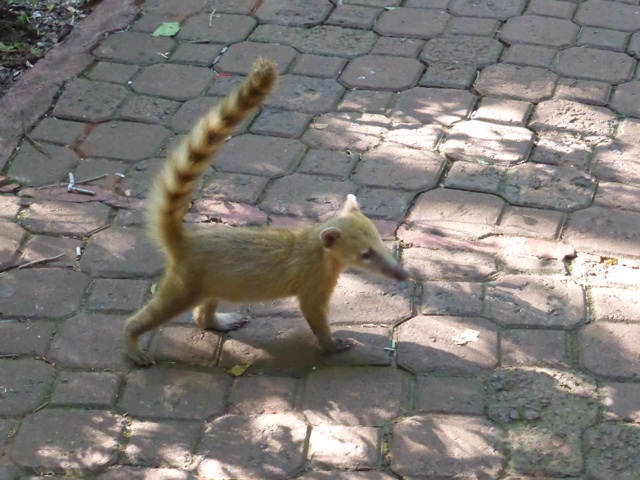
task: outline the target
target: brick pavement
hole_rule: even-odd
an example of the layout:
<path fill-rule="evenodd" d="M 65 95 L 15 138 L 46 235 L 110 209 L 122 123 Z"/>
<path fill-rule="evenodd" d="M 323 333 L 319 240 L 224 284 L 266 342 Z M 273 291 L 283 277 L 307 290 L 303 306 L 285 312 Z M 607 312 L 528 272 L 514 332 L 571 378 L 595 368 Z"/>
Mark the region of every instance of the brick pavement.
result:
<path fill-rule="evenodd" d="M 502 0 L 226 0 L 148 1 L 106 0 L 1 100 L 0 291 L 0 479 L 30 478 L 167 479 L 281 478 L 378 480 L 428 478 L 626 480 L 640 479 L 640 181 L 637 138 L 640 131 L 640 7 L 635 0 L 612 1 Z M 279 88 L 264 108 L 227 144 L 214 172 L 208 173 L 187 221 L 287 225 L 324 218 L 336 211 L 347 193 L 354 193 L 415 277 L 411 282 L 396 284 L 350 273 L 342 278 L 331 305 L 336 335 L 354 337 L 359 345 L 341 355 L 323 356 L 291 299 L 262 305 L 224 306 L 253 316 L 246 328 L 225 335 L 197 330 L 184 315 L 145 340 L 161 363 L 151 369 L 136 369 L 124 358 L 119 337 L 123 321 L 152 295 L 162 263 L 141 229 L 141 200 L 165 153 L 200 114 L 241 79 L 256 54 L 276 58 L 283 76 Z M 65 186 L 40 187 L 65 181 L 69 170 L 80 180 L 106 174 L 88 185 L 95 197 L 67 193 Z M 149 35 L 164 21 L 180 21 L 180 31 L 173 39 Z M 21 114 L 41 151 L 22 138 Z M 20 270 L 15 265 L 61 255 L 65 257 Z M 241 363 L 250 367 L 237 378 L 227 372 Z M 473 330 L 467 342 L 455 339 Z"/>

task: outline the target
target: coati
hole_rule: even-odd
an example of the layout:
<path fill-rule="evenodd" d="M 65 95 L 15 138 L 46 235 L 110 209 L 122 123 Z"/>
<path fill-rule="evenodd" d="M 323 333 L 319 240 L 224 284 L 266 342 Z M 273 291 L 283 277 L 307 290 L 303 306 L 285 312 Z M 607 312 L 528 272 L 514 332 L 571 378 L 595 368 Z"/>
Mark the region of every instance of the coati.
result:
<path fill-rule="evenodd" d="M 201 175 L 213 162 L 213 156 L 236 127 L 263 103 L 275 86 L 278 78 L 277 67 L 272 61 L 260 58 L 256 61 L 244 82 L 201 118 L 179 147 L 172 153 L 152 186 L 148 200 L 147 222 L 150 233 L 160 246 L 167 259 L 166 272 L 155 295 L 144 308 L 127 320 L 124 329 L 124 340 L 126 351 L 133 361 L 141 366 L 153 364 L 153 358 L 137 346 L 139 336 L 191 308 L 196 322 L 202 328 L 226 331 L 242 327 L 246 322 L 239 314 L 215 312 L 219 301 L 242 302 L 257 302 L 292 296 L 297 296 L 302 312 L 322 348 L 331 352 L 345 350 L 355 343 L 352 339 L 337 339 L 332 336 L 327 314 L 330 297 L 341 272 L 350 266 L 400 280 L 408 279 L 408 274 L 385 247 L 373 223 L 361 213 L 354 195 L 348 195 L 342 210 L 333 218 L 314 226 L 300 228 L 252 227 L 232 227 L 216 224 L 210 224 L 184 229 L 183 218 L 190 205 L 192 192 Z"/>

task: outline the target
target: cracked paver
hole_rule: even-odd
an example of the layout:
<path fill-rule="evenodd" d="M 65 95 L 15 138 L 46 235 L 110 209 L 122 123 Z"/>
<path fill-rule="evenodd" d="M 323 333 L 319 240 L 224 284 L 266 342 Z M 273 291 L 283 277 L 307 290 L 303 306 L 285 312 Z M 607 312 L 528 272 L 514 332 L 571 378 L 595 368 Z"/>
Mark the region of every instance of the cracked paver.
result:
<path fill-rule="evenodd" d="M 300 479 L 379 480 L 427 478 L 637 480 L 640 437 L 640 173 L 640 75 L 640 8 L 634 2 L 526 0 L 232 0 L 102 0 L 66 39 L 26 73 L 0 101 L 0 229 L 0 477 L 13 480 L 57 475 L 108 480 Z M 327 356 L 319 350 L 293 299 L 223 308 L 251 316 L 248 326 L 230 333 L 202 332 L 186 314 L 142 339 L 160 363 L 149 369 L 134 368 L 124 356 L 119 334 L 125 319 L 155 293 L 163 259 L 142 228 L 144 199 L 163 158 L 199 116 L 245 77 L 252 60 L 259 55 L 275 58 L 282 76 L 277 92 L 228 140 L 215 167 L 206 173 L 186 221 L 290 225 L 326 218 L 341 208 L 346 194 L 354 193 L 413 276 L 398 284 L 350 273 L 341 277 L 329 309 L 337 336 L 358 342 L 349 352 Z M 69 171 L 86 183 L 94 197 L 66 191 Z M 153 37 L 154 30 L 167 20 L 181 23 L 175 37 Z M 237 365 L 247 369 L 238 377 L 230 373 Z"/>

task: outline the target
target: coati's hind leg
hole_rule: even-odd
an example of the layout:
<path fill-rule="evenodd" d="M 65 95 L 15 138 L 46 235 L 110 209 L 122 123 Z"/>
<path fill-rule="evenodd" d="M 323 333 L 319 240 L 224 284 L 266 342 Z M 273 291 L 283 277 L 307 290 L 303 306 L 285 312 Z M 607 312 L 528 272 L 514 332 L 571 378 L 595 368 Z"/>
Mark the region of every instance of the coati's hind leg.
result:
<path fill-rule="evenodd" d="M 158 291 L 145 307 L 126 321 L 124 329 L 124 342 L 126 351 L 130 358 L 138 365 L 147 366 L 155 363 L 153 357 L 148 353 L 141 350 L 138 343 L 138 337 L 190 309 L 197 301 L 195 294 L 182 287 L 182 282 L 173 279 L 169 276 L 165 276 Z"/>
<path fill-rule="evenodd" d="M 215 299 L 207 299 L 198 305 L 193 312 L 193 317 L 198 326 L 204 329 L 211 329 L 219 331 L 228 331 L 237 329 L 245 325 L 247 321 L 242 315 L 235 313 L 220 313 L 216 312 L 218 301 Z"/>

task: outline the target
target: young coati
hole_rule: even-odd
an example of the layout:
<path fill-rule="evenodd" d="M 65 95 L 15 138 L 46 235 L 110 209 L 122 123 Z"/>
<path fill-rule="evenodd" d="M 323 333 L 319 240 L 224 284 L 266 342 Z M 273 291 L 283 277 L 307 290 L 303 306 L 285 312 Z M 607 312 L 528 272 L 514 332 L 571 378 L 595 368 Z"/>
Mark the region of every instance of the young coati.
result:
<path fill-rule="evenodd" d="M 213 161 L 212 157 L 238 125 L 263 103 L 276 84 L 278 75 L 276 65 L 267 59 L 257 59 L 247 79 L 201 119 L 178 148 L 170 156 L 154 183 L 148 199 L 148 226 L 151 234 L 167 256 L 166 272 L 155 295 L 145 307 L 126 321 L 123 340 L 128 354 L 138 365 L 152 365 L 154 360 L 137 346 L 139 336 L 191 308 L 196 323 L 203 328 L 226 331 L 238 328 L 246 323 L 239 314 L 216 313 L 218 301 L 243 302 L 258 302 L 296 295 L 302 311 L 322 348 L 334 352 L 349 348 L 355 341 L 337 339 L 332 336 L 327 315 L 329 300 L 341 272 L 350 266 L 378 273 L 399 280 L 408 279 L 408 274 L 385 247 L 373 223 L 360 212 L 355 196 L 349 194 L 341 212 L 326 222 L 313 226 L 295 229 L 268 227 L 230 227 L 215 223 L 184 229 L 183 218 L 188 209 L 196 182 Z"/>

